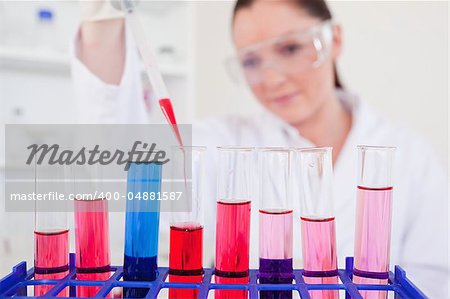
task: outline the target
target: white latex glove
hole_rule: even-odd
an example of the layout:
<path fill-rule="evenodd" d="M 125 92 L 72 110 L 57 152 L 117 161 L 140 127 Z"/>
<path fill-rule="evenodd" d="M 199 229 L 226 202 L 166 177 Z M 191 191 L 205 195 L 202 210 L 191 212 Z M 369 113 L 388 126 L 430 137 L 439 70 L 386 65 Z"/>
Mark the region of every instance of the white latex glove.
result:
<path fill-rule="evenodd" d="M 80 0 L 79 2 L 81 22 L 87 22 L 98 21 L 116 19 L 124 17 L 124 13 L 121 11 L 113 7 L 110 0 Z"/>

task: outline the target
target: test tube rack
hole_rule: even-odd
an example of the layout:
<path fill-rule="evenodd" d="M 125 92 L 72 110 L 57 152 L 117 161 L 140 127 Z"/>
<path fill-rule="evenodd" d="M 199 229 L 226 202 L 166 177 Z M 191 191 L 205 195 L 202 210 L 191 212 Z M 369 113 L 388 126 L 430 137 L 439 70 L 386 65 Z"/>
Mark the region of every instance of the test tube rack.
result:
<path fill-rule="evenodd" d="M 240 289 L 249 291 L 248 299 L 257 299 L 259 290 L 291 290 L 298 293 L 301 299 L 311 299 L 308 290 L 345 290 L 345 299 L 363 299 L 360 290 L 385 290 L 389 293 L 395 294 L 394 298 L 411 299 L 423 299 L 427 298 L 406 276 L 406 272 L 399 266 L 395 266 L 394 272 L 389 272 L 389 283 L 385 285 L 356 285 L 352 281 L 353 258 L 346 258 L 346 268 L 338 271 L 341 284 L 306 284 L 302 276 L 302 269 L 294 270 L 294 284 L 258 284 L 258 270 L 249 270 L 249 284 L 216 284 L 211 281 L 214 274 L 214 269 L 205 269 L 202 283 L 177 283 L 165 282 L 168 275 L 168 268 L 160 266 L 157 279 L 151 282 L 145 281 L 120 281 L 124 269 L 120 266 L 111 266 L 111 277 L 105 281 L 98 281 L 76 280 L 75 254 L 71 253 L 70 258 L 70 268 L 69 273 L 65 278 L 58 280 L 33 280 L 34 274 L 34 268 L 27 270 L 26 262 L 22 262 L 13 267 L 12 272 L 0 280 L 0 298 L 38 298 L 26 295 L 27 287 L 35 285 L 54 285 L 47 293 L 39 298 L 57 298 L 58 293 L 68 287 L 70 298 L 75 298 L 75 290 L 77 286 L 89 286 L 100 287 L 94 298 L 106 298 L 113 288 L 121 287 L 136 288 L 149 288 L 146 298 L 156 299 L 161 290 L 166 288 L 199 289 L 198 298 L 204 299 L 208 298 L 208 293 L 216 289 Z"/>

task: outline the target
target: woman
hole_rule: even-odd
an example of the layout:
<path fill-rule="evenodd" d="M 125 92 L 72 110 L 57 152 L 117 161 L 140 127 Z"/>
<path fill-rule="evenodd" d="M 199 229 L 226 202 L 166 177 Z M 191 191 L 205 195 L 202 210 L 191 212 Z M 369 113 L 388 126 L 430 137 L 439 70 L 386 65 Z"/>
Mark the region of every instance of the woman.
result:
<path fill-rule="evenodd" d="M 363 102 L 341 87 L 335 65 L 342 45 L 340 26 L 331 24 L 331 13 L 323 0 L 296 0 L 288 1 L 238 0 L 235 7 L 232 28 L 237 57 L 229 61 L 230 70 L 238 63 L 257 100 L 266 108 L 264 114 L 250 118 L 234 117 L 207 120 L 193 127 L 193 145 L 207 145 L 210 149 L 220 145 L 273 146 L 332 146 L 333 150 L 337 249 L 340 265 L 344 262 L 344 257 L 353 255 L 356 161 L 356 144 L 390 145 L 399 147 L 396 154 L 394 209 L 391 255 L 391 264 L 399 264 L 407 269 L 409 277 L 432 298 L 445 298 L 447 275 L 446 227 L 440 224 L 438 219 L 446 219 L 446 182 L 435 155 L 426 142 L 403 129 L 392 126 Z M 123 21 L 117 12 L 109 13 L 104 11 L 105 3 L 84 11 L 85 18 L 76 41 L 77 53 L 73 65 L 74 80 L 77 92 L 81 123 L 146 123 L 146 116 L 142 98 L 137 55 Z M 210 216 L 206 223 L 205 242 L 213 242 L 214 217 Z M 211 200 L 206 204 L 207 215 L 214 215 L 215 201 Z M 294 258 L 300 258 L 298 231 L 294 239 L 295 249 Z M 251 250 L 252 267 L 256 267 L 258 254 L 255 247 Z M 209 163 L 209 177 L 215 178 L 214 163 Z M 214 198 L 214 179 L 209 184 L 210 199 Z M 210 150 L 209 157 L 214 162 L 214 150 Z"/>

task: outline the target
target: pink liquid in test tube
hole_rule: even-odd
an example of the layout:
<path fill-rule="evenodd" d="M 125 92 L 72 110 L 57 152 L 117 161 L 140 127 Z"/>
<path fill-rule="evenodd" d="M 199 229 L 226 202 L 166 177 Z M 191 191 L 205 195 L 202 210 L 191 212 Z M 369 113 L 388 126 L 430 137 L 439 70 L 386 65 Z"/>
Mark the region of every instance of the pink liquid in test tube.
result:
<path fill-rule="evenodd" d="M 292 244 L 293 210 L 260 210 L 260 229 L 261 233 L 260 244 L 260 257 L 268 259 L 292 259 L 292 246 L 288 246 Z"/>
<path fill-rule="evenodd" d="M 76 258 L 77 280 L 107 280 L 110 276 L 110 262 L 109 239 L 108 211 L 107 204 L 107 200 L 103 199 L 95 200 L 75 200 L 75 223 L 76 245 Z M 95 287 L 79 286 L 77 289 L 77 297 L 93 297 L 101 287 Z"/>
<path fill-rule="evenodd" d="M 301 217 L 302 244 L 304 279 L 306 283 L 315 284 L 338 284 L 338 277 L 336 276 L 337 266 L 336 241 L 335 232 L 335 218 L 328 218 L 320 219 Z M 338 291 L 332 290 L 316 290 L 310 292 L 312 298 L 330 299 L 339 298 Z M 322 272 L 321 277 L 312 277 L 319 273 Z"/>
<path fill-rule="evenodd" d="M 333 210 L 332 181 L 332 148 L 317 148 L 301 149 L 297 152 L 299 160 L 300 178 L 299 183 L 301 203 L 301 222 L 302 244 L 303 270 L 303 277 L 306 283 L 313 284 L 338 284 L 338 279 L 336 241 L 335 219 Z M 339 298 L 339 292 L 336 290 L 310 290 L 309 292 L 312 299 L 335 299 Z"/>
<path fill-rule="evenodd" d="M 281 284 L 288 284 L 292 283 L 293 273 L 292 247 L 293 229 L 293 210 L 260 210 L 260 257 L 259 268 L 260 274 L 259 279 L 260 283 Z M 267 299 L 276 298 L 283 299 L 292 299 L 292 291 L 260 291 L 260 299 Z"/>
<path fill-rule="evenodd" d="M 364 146 L 358 146 L 359 158 L 359 178 L 357 190 L 355 242 L 353 281 L 358 284 L 377 284 L 384 285 L 388 283 L 392 213 L 392 194 L 393 190 L 391 179 L 393 156 L 396 148 L 390 147 Z M 386 291 L 377 291 L 361 290 L 360 292 L 365 299 L 386 299 L 388 294 Z"/>
<path fill-rule="evenodd" d="M 360 284 L 387 284 L 387 279 L 380 279 L 365 277 L 362 276 L 371 276 L 371 272 L 385 273 L 386 276 L 389 269 L 390 241 L 391 231 L 392 199 L 392 187 L 377 189 L 370 189 L 358 186 L 357 193 L 357 208 L 356 229 L 355 252 L 355 272 L 363 275 L 361 276 L 354 275 L 354 282 Z M 372 291 L 361 291 L 365 299 L 371 299 L 386 298 L 388 292 Z"/>
<path fill-rule="evenodd" d="M 277 147 L 265 147 L 256 149 L 257 154 L 258 168 L 259 236 L 259 284 L 291 284 L 293 280 L 293 209 L 291 189 L 292 159 L 293 153 L 290 149 Z M 259 292 L 259 299 L 292 299 L 292 290 L 263 290 Z"/>

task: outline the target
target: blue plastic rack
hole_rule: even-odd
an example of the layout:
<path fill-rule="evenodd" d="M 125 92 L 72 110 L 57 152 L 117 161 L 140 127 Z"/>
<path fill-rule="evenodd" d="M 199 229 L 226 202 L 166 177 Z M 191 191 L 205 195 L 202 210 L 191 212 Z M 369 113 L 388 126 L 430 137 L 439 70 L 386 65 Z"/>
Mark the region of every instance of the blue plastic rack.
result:
<path fill-rule="evenodd" d="M 55 298 L 64 288 L 69 287 L 69 298 L 75 298 L 75 292 L 76 286 L 96 286 L 100 288 L 94 298 L 106 298 L 113 288 L 121 287 L 142 288 L 148 288 L 149 290 L 145 298 L 152 298 L 156 299 L 161 289 L 170 288 L 199 289 L 198 299 L 206 299 L 210 290 L 221 289 L 241 289 L 249 291 L 249 299 L 257 299 L 259 290 L 291 290 L 298 293 L 302 299 L 311 299 L 308 290 L 345 290 L 347 299 L 364 299 L 358 290 L 385 290 L 395 294 L 395 298 L 408 299 L 418 299 L 427 298 L 406 276 L 405 270 L 396 265 L 394 273 L 390 272 L 388 285 L 356 285 L 352 281 L 353 258 L 346 258 L 346 269 L 338 270 L 341 284 L 306 284 L 303 279 L 301 270 L 294 270 L 295 284 L 257 284 L 258 270 L 250 270 L 250 277 L 249 284 L 216 284 L 212 282 L 213 269 L 205 269 L 202 283 L 175 283 L 165 282 L 168 274 L 168 267 L 159 267 L 159 274 L 156 280 L 152 282 L 142 281 L 120 281 L 123 274 L 122 266 L 111 266 L 112 275 L 107 281 L 94 281 L 76 280 L 75 255 L 71 253 L 70 260 L 70 272 L 65 278 L 58 280 L 33 280 L 34 274 L 33 267 L 27 271 L 26 262 L 22 262 L 15 266 L 10 274 L 0 280 L 0 298 L 38 298 L 25 295 L 27 286 L 36 285 L 55 285 L 44 295 L 39 298 Z"/>

